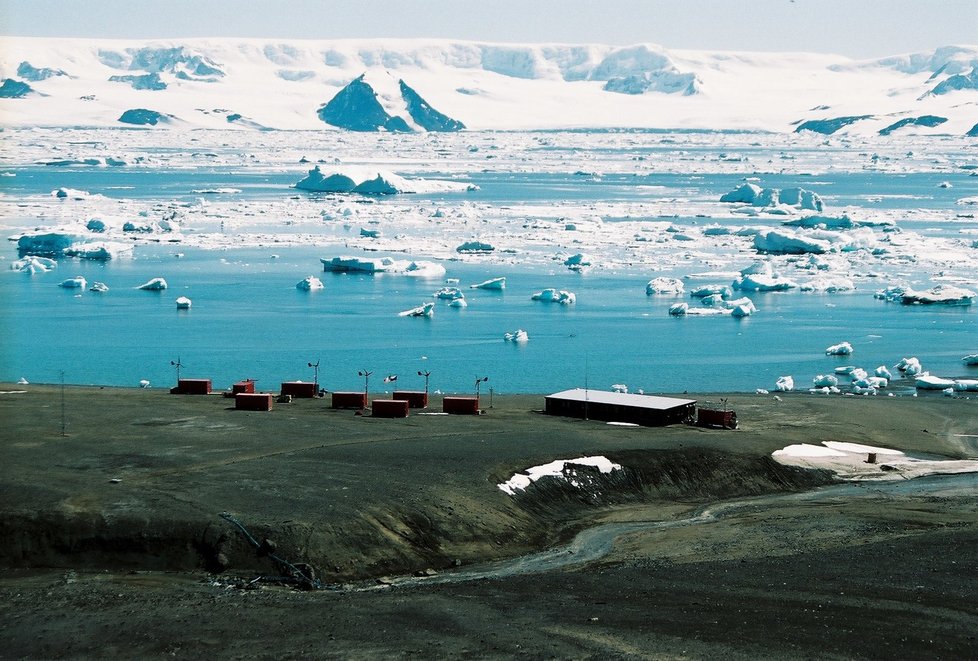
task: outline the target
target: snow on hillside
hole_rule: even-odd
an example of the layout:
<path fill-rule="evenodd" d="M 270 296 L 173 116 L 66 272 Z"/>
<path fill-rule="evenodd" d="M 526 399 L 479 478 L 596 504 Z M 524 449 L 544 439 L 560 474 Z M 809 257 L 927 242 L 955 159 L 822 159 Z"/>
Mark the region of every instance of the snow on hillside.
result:
<path fill-rule="evenodd" d="M 145 127 L 340 130 L 322 123 L 316 112 L 359 76 L 391 83 L 401 80 L 433 108 L 473 129 L 576 128 L 631 127 L 792 131 L 801 126 L 823 132 L 870 135 L 893 126 L 900 133 L 966 134 L 978 121 L 978 47 L 951 46 L 928 52 L 861 61 L 833 55 L 794 53 L 748 53 L 671 50 L 648 44 L 619 47 L 605 45 L 501 44 L 440 40 L 370 40 L 292 41 L 249 39 L 200 39 L 137 41 L 5 37 L 0 57 L 0 80 L 29 83 L 34 93 L 0 98 L 0 121 L 6 126 L 123 126 L 118 119 L 131 109 L 151 111 L 170 120 Z M 392 89 L 380 95 L 395 99 Z"/>

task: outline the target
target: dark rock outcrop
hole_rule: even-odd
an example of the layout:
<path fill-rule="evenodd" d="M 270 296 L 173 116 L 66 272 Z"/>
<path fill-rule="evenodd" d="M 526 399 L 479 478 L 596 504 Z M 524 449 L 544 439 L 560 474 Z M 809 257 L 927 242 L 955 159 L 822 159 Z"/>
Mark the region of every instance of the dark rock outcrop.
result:
<path fill-rule="evenodd" d="M 827 135 L 830 135 L 845 127 L 858 121 L 872 118 L 872 115 L 862 115 L 858 116 L 848 116 L 826 119 L 804 121 L 795 130 L 796 133 L 807 130 Z"/>
<path fill-rule="evenodd" d="M 28 83 L 14 79 L 6 78 L 0 86 L 0 98 L 21 98 L 34 91 Z"/>

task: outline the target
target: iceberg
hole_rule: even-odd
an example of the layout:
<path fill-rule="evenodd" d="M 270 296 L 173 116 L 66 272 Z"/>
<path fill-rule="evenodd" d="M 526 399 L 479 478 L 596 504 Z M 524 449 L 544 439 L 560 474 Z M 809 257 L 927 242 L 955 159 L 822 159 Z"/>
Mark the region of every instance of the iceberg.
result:
<path fill-rule="evenodd" d="M 853 354 L 853 346 L 848 342 L 842 342 L 838 344 L 830 346 L 825 349 L 825 354 L 830 355 L 843 356 Z"/>
<path fill-rule="evenodd" d="M 790 376 L 782 376 L 777 379 L 775 386 L 775 390 L 781 392 L 788 392 L 794 390 L 794 384 L 793 377 L 789 375 Z"/>
<path fill-rule="evenodd" d="M 909 377 L 914 377 L 922 374 L 923 370 L 919 359 L 915 357 L 911 357 L 909 358 L 902 358 L 896 366 L 898 370 L 904 373 Z"/>
<path fill-rule="evenodd" d="M 84 242 L 73 244 L 64 250 L 64 255 L 66 256 L 97 261 L 106 261 L 117 258 L 125 253 L 131 253 L 134 245 L 116 242 Z"/>
<path fill-rule="evenodd" d="M 11 262 L 11 269 L 24 273 L 33 274 L 41 272 L 41 273 L 51 271 L 57 267 L 57 262 L 52 259 L 32 255 L 28 255 L 22 259 Z"/>
<path fill-rule="evenodd" d="M 85 289 L 87 286 L 87 280 L 82 276 L 78 276 L 64 280 L 59 284 L 59 287 L 70 289 Z"/>
<path fill-rule="evenodd" d="M 450 287 L 444 287 L 435 292 L 432 296 L 438 299 L 451 301 L 464 298 L 463 292 L 457 287 L 452 286 Z"/>
<path fill-rule="evenodd" d="M 915 377 L 915 385 L 917 389 L 932 390 L 943 390 L 954 387 L 955 381 L 951 379 L 942 378 L 930 375 L 923 375 Z"/>
<path fill-rule="evenodd" d="M 563 290 L 557 290 L 553 288 L 549 288 L 531 295 L 531 300 L 558 303 L 562 305 L 569 305 L 576 303 L 576 294 Z"/>
<path fill-rule="evenodd" d="M 953 387 L 955 391 L 960 391 L 973 392 L 978 391 L 978 380 L 972 379 L 955 379 Z"/>
<path fill-rule="evenodd" d="M 419 306 L 399 313 L 398 316 L 405 317 L 432 317 L 434 313 L 434 303 L 430 302 L 426 302 Z"/>
<path fill-rule="evenodd" d="M 523 343 L 527 342 L 529 338 L 527 333 L 524 329 L 519 329 L 514 332 L 510 332 L 504 333 L 504 340 L 508 342 L 519 343 Z"/>
<path fill-rule="evenodd" d="M 689 294 L 691 298 L 704 298 L 710 296 L 719 296 L 722 298 L 726 298 L 732 295 L 732 291 L 730 287 L 726 285 L 714 284 L 700 286 L 694 289 L 690 290 Z"/>
<path fill-rule="evenodd" d="M 487 280 L 481 283 L 470 285 L 470 288 L 475 289 L 498 290 L 504 290 L 506 286 L 506 276 Z"/>
<path fill-rule="evenodd" d="M 838 385 L 838 378 L 833 375 L 824 375 L 820 374 L 813 378 L 813 385 L 816 387 L 833 387 Z"/>
<path fill-rule="evenodd" d="M 799 291 L 822 293 L 834 293 L 852 291 L 856 288 L 852 280 L 843 277 L 818 276 L 806 282 L 799 284 Z"/>
<path fill-rule="evenodd" d="M 456 246 L 456 252 L 463 254 L 487 254 L 492 252 L 496 249 L 491 244 L 479 241 L 469 241 Z"/>
<path fill-rule="evenodd" d="M 318 164 L 313 169 L 309 170 L 306 177 L 294 184 L 295 189 L 325 193 L 349 193 L 369 195 L 388 195 L 402 193 L 420 193 L 462 191 L 473 190 L 473 185 L 462 182 L 418 179 L 410 180 L 388 171 L 351 166 L 335 169 L 327 173 L 322 172 Z"/>
<path fill-rule="evenodd" d="M 978 353 L 974 354 L 970 354 L 965 356 L 961 359 L 964 364 L 968 366 L 978 366 Z"/>
<path fill-rule="evenodd" d="M 445 268 L 439 264 L 427 261 L 395 260 L 388 257 L 380 258 L 363 258 L 348 256 L 321 258 L 324 272 L 336 272 L 343 273 L 348 272 L 372 274 L 382 273 L 402 275 L 423 278 L 432 278 L 444 276 L 446 272 Z"/>
<path fill-rule="evenodd" d="M 467 301 L 463 298 L 457 298 L 449 301 L 449 307 L 458 308 L 464 308 L 468 307 Z"/>
<path fill-rule="evenodd" d="M 735 280 L 732 284 L 733 289 L 744 291 L 757 291 L 761 292 L 778 291 L 786 291 L 797 287 L 797 284 L 791 280 L 770 275 L 754 274 L 749 274 Z"/>
<path fill-rule="evenodd" d="M 760 252 L 771 254 L 804 254 L 808 253 L 822 254 L 831 251 L 831 244 L 827 241 L 816 238 L 806 237 L 793 232 L 778 230 L 766 230 L 754 235 L 754 247 Z"/>
<path fill-rule="evenodd" d="M 103 282 L 95 281 L 90 288 L 90 291 L 97 293 L 103 293 L 109 291 L 109 287 Z"/>
<path fill-rule="evenodd" d="M 892 380 L 892 374 L 888 368 L 883 365 L 879 365 L 874 372 L 875 376 L 886 379 L 887 381 Z"/>
<path fill-rule="evenodd" d="M 646 286 L 646 295 L 667 294 L 680 295 L 684 293 L 685 288 L 683 282 L 679 279 L 667 277 L 658 277 L 649 281 Z"/>
<path fill-rule="evenodd" d="M 18 251 L 21 256 L 29 255 L 45 257 L 58 257 L 63 256 L 65 251 L 77 242 L 86 239 L 83 236 L 60 232 L 46 232 L 44 233 L 27 234 L 20 236 L 17 242 Z"/>
<path fill-rule="evenodd" d="M 592 266 L 592 259 L 583 253 L 578 253 L 565 259 L 563 263 L 566 266 L 571 270 L 578 271 L 582 271 Z"/>
<path fill-rule="evenodd" d="M 186 310 L 191 308 L 192 304 L 191 299 L 185 296 L 181 296 L 176 299 L 175 303 L 178 310 Z"/>
<path fill-rule="evenodd" d="M 136 289 L 152 291 L 161 291 L 167 289 L 168 285 L 165 279 L 161 277 L 156 277 L 137 287 Z"/>
<path fill-rule="evenodd" d="M 296 284 L 296 289 L 303 291 L 314 291 L 323 290 L 325 287 L 321 280 L 314 276 L 308 276 Z"/>

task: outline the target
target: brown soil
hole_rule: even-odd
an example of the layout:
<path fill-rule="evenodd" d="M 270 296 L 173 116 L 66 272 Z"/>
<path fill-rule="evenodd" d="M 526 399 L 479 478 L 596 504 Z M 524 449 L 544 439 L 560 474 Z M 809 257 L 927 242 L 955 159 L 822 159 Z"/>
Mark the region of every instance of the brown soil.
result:
<path fill-rule="evenodd" d="M 880 657 L 901 654 L 957 659 L 973 653 L 978 622 L 978 506 L 974 493 L 786 502 L 775 497 L 710 524 L 628 535 L 603 561 L 530 576 L 362 591 L 378 577 L 434 570 L 441 574 L 555 545 L 599 520 L 667 520 L 722 500 L 811 489 L 830 480 L 827 474 L 780 466 L 769 453 L 791 442 L 852 441 L 959 458 L 978 455 L 978 408 L 972 400 L 943 398 L 729 397 L 742 426 L 737 432 L 686 428 L 636 429 L 541 415 L 542 397 L 498 397 L 483 417 L 421 416 L 389 421 L 328 409 L 325 400 L 300 400 L 265 413 L 234 411 L 229 399 L 116 389 L 68 388 L 65 393 L 66 436 L 61 434 L 61 393 L 56 387 L 4 387 L 26 393 L 0 395 L 0 567 L 0 615 L 7 624 L 0 635 L 0 657 L 207 655 L 274 658 L 305 655 L 347 657 L 426 656 L 693 657 Z M 626 467 L 577 490 L 558 480 L 542 481 L 514 499 L 495 485 L 528 466 L 590 454 L 602 454 Z M 267 557 L 257 553 L 219 513 L 230 512 L 286 560 L 311 564 L 324 584 L 342 588 L 305 592 L 269 585 L 253 591 L 226 587 L 276 570 Z"/>

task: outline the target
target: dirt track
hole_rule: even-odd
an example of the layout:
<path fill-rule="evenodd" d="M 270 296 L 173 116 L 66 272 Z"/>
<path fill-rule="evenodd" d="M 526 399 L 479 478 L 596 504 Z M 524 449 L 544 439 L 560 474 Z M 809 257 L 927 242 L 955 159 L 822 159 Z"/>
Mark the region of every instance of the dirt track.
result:
<path fill-rule="evenodd" d="M 599 563 L 531 576 L 364 592 L 344 590 L 300 593 L 280 588 L 240 590 L 214 586 L 207 571 L 228 564 L 220 580 L 272 570 L 217 513 L 229 510 L 291 561 L 312 563 L 327 584 L 361 585 L 375 577 L 432 569 L 441 573 L 553 545 L 597 521 L 671 519 L 704 504 L 747 495 L 810 489 L 827 476 L 777 465 L 767 456 L 792 441 L 848 440 L 957 457 L 975 456 L 978 410 L 974 401 L 931 398 L 730 397 L 743 425 L 736 433 L 685 428 L 633 429 L 539 415 L 542 397 L 496 397 L 493 409 L 476 418 L 413 415 L 406 420 L 381 420 L 328 410 L 324 401 L 299 401 L 266 414 L 232 411 L 220 397 L 179 397 L 151 391 L 69 388 L 66 395 L 67 437 L 61 437 L 58 389 L 30 386 L 25 394 L 0 396 L 2 481 L 1 560 L 7 568 L 0 583 L 0 612 L 6 619 L 1 656 L 157 654 L 275 657 L 309 654 L 347 656 L 674 656 L 885 656 L 904 652 L 952 659 L 975 647 L 978 612 L 970 596 L 978 592 L 978 508 L 974 494 L 867 499 L 757 507 L 708 527 L 629 536 Z M 494 485 L 527 466 L 588 454 L 602 454 L 627 467 L 613 482 L 579 491 L 553 479 L 513 499 Z"/>

